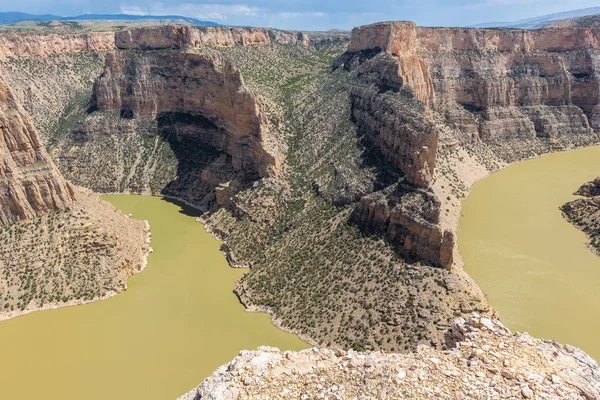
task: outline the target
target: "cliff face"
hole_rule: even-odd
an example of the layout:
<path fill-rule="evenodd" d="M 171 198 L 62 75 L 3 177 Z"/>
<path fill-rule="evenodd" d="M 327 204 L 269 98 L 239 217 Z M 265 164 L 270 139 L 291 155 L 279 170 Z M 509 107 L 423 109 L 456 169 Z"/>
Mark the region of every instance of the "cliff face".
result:
<path fill-rule="evenodd" d="M 454 235 L 449 231 L 443 231 L 439 226 L 440 202 L 434 193 L 421 189 L 416 189 L 412 186 L 399 184 L 398 186 L 389 188 L 382 192 L 364 196 L 353 212 L 353 216 L 363 229 L 373 233 L 384 233 L 392 243 L 398 245 L 400 251 L 414 257 L 420 258 L 438 265 L 450 267 L 453 262 Z"/>
<path fill-rule="evenodd" d="M 564 217 L 576 227 L 585 233 L 588 239 L 587 247 L 596 254 L 600 256 L 600 230 L 597 228 L 600 223 L 600 178 L 597 178 L 592 181 L 583 184 L 574 194 L 582 197 L 567 203 L 560 207 Z"/>
<path fill-rule="evenodd" d="M 16 34 L 0 35 L 0 59 L 25 56 L 44 57 L 51 55 L 72 53 L 108 51 L 118 49 L 159 49 L 170 48 L 189 49 L 200 48 L 204 46 L 221 47 L 264 45 L 275 43 L 286 45 L 300 45 L 305 46 L 334 41 L 344 41 L 349 38 L 349 34 L 344 32 L 336 33 L 317 33 L 309 35 L 303 32 L 292 32 L 263 28 L 195 27 L 175 25 L 160 25 L 162 26 L 136 28 L 118 31 L 60 34 L 51 33 L 44 35 L 28 32 Z"/>
<path fill-rule="evenodd" d="M 204 46 L 219 47 L 232 47 L 238 45 L 244 46 L 277 44 L 290 45 L 301 45 L 305 47 L 325 42 L 338 41 L 344 41 L 348 39 L 349 35 L 345 33 L 329 34 L 322 33 L 308 34 L 301 32 L 292 32 L 261 28 L 190 27 L 166 25 L 161 27 L 153 28 L 140 28 L 120 31 L 115 34 L 116 47 L 123 49 L 154 49 L 165 48 L 196 49 Z"/>
<path fill-rule="evenodd" d="M 565 134 L 585 132 L 599 127 L 598 102 L 600 75 L 598 70 L 600 31 L 592 29 L 568 29 L 535 31 L 436 28 L 420 28 L 411 23 L 397 23 L 376 24 L 354 29 L 349 52 L 357 52 L 376 48 L 395 57 L 398 64 L 398 74 L 405 84 L 413 89 L 417 98 L 437 110 L 444 110 L 451 115 L 447 120 L 452 124 L 459 118 L 454 108 L 458 106 L 483 117 L 483 122 L 472 118 L 470 131 L 464 133 L 468 136 L 491 137 L 490 130 L 497 138 L 513 134 L 516 127 L 519 134 L 531 137 L 540 136 L 557 136 L 555 121 Z"/>
<path fill-rule="evenodd" d="M 72 188 L 62 177 L 49 157 L 40 141 L 39 137 L 28 116 L 17 102 L 11 90 L 1 76 L 0 79 L 0 225 L 16 220 L 30 219 L 38 213 L 48 211 L 56 211 L 64 209 L 75 199 Z"/>
<path fill-rule="evenodd" d="M 378 352 L 362 353 L 316 348 L 299 352 L 282 352 L 274 348 L 263 347 L 255 351 L 243 351 L 231 362 L 219 368 L 197 388 L 179 398 L 179 400 L 277 398 L 328 398 L 339 399 L 362 398 L 430 398 L 453 399 L 508 398 L 596 399 L 600 397 L 600 369 L 597 363 L 582 351 L 574 347 L 533 338 L 524 332 L 513 335 L 498 321 L 473 315 L 468 322 L 461 318 L 456 320 L 446 338 L 456 347 L 445 352 L 422 346 L 416 353 L 404 355 Z"/>
<path fill-rule="evenodd" d="M 276 171 L 282 159 L 276 147 L 270 140 L 263 116 L 251 91 L 245 87 L 239 71 L 224 57 L 218 54 L 204 55 L 184 53 L 139 55 L 127 53 L 107 54 L 105 71 L 95 82 L 93 102 L 99 111 L 118 110 L 123 118 L 148 119 L 157 119 L 161 128 L 175 132 L 179 137 L 192 135 L 201 144 L 229 154 L 233 168 L 265 176 Z"/>
<path fill-rule="evenodd" d="M 373 92 L 354 93 L 352 114 L 359 130 L 372 140 L 383 156 L 402 171 L 406 181 L 418 187 L 435 192 L 440 199 L 438 208 L 448 210 L 445 198 L 451 199 L 443 185 L 434 185 L 434 176 L 440 176 L 435 167 L 440 158 L 439 151 L 445 146 L 480 146 L 488 143 L 503 147 L 520 140 L 522 147 L 533 146 L 535 140 L 545 140 L 549 143 L 572 142 L 571 138 L 593 138 L 594 130 L 600 128 L 600 31 L 592 29 L 568 29 L 535 31 L 435 28 L 421 28 L 410 22 L 386 22 L 355 28 L 347 52 L 336 60 L 334 65 L 355 72 L 362 81 L 366 76 L 377 89 Z M 391 232 L 394 199 L 381 203 L 366 197 L 353 215 L 361 226 L 380 226 L 391 240 L 407 250 L 406 238 L 412 237 L 407 247 L 426 260 L 449 267 L 453 257 L 447 258 L 448 246 L 455 247 L 452 231 L 456 221 L 444 221 L 459 218 L 454 213 L 440 213 L 439 221 L 428 220 L 427 224 L 417 223 L 422 229 L 415 229 L 415 221 L 397 220 L 393 232 L 412 232 L 399 237 Z M 414 133 L 410 133 L 381 102 L 385 96 L 398 103 L 406 92 L 422 103 L 421 118 L 414 116 Z M 514 161 L 535 153 L 528 150 L 498 157 Z M 430 235 L 431 222 L 440 224 L 439 232 Z M 495 169 L 488 160 L 472 161 L 486 166 Z M 467 186 L 472 182 L 467 177 L 463 184 Z M 461 159 L 472 156 L 462 154 Z M 414 243 L 424 244 L 414 248 Z M 455 164 L 451 169 L 459 170 Z"/>
<path fill-rule="evenodd" d="M 31 56 L 36 56 L 43 57 L 56 54 L 71 53 L 76 53 L 86 51 L 93 51 L 91 52 L 111 50 L 115 48 L 115 43 L 114 32 L 90 32 L 92 33 L 74 34 L 58 34 L 38 35 L 31 33 L 4 35 L 0 35 L 0 59 L 12 57 Z"/>

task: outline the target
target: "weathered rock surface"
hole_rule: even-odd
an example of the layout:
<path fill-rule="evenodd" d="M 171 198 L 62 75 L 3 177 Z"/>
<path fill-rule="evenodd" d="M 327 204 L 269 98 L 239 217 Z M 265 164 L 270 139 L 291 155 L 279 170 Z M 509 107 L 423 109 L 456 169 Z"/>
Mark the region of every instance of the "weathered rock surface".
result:
<path fill-rule="evenodd" d="M 600 256 L 600 178 L 597 178 L 592 181 L 584 184 L 573 194 L 583 196 L 583 197 L 567 203 L 560 207 L 564 217 L 576 227 L 584 232 L 589 240 L 587 245 L 590 250 Z"/>
<path fill-rule="evenodd" d="M 0 59 L 26 56 L 43 57 L 59 54 L 85 52 L 98 52 L 119 49 L 143 49 L 143 50 L 172 48 L 189 49 L 199 48 L 204 46 L 223 47 L 258 45 L 267 45 L 273 43 L 308 46 L 335 41 L 343 42 L 349 39 L 349 33 L 344 31 L 334 32 L 318 32 L 311 34 L 262 28 L 194 27 L 168 24 L 155 27 L 143 27 L 117 31 L 77 33 L 69 34 L 37 34 L 33 32 L 29 32 L 0 35 Z"/>
<path fill-rule="evenodd" d="M 479 177 L 505 165 L 546 151 L 598 140 L 594 130 L 600 129 L 600 43 L 600 29 L 552 29 L 535 31 L 438 28 L 421 28 L 410 22 L 385 22 L 354 28 L 347 52 L 336 60 L 333 66 L 355 72 L 360 82 L 368 82 L 370 87 L 354 90 L 352 117 L 359 130 L 378 148 L 382 155 L 405 175 L 405 181 L 419 188 L 432 190 L 439 199 L 437 206 L 442 211 L 433 235 L 431 218 L 418 230 L 419 222 L 396 219 L 399 225 L 390 232 L 392 208 L 382 211 L 382 203 L 373 202 L 372 196 L 365 197 L 353 215 L 358 224 L 372 232 L 377 225 L 396 244 L 434 264 L 450 267 L 456 257 L 447 257 L 447 247 L 455 248 L 454 234 L 458 220 L 458 197 Z M 459 166 L 468 159 L 475 171 L 487 171 L 470 173 Z M 457 146 L 470 148 L 458 156 Z M 442 152 L 443 172 L 437 169 Z M 405 237 L 412 237 L 407 248 Z M 397 198 L 386 203 L 397 204 Z M 396 232 L 405 232 L 400 239 Z"/>
<path fill-rule="evenodd" d="M 365 353 L 315 348 L 299 352 L 283 351 L 263 346 L 256 351 L 243 351 L 231 362 L 219 368 L 196 388 L 178 400 L 267 398 L 272 399 L 298 398 L 302 399 L 323 398 L 337 399 L 370 398 L 388 399 L 407 398 L 480 399 L 497 398 L 600 399 L 600 369 L 596 361 L 577 348 L 552 341 L 535 339 L 525 333 L 512 334 L 500 322 L 473 314 L 468 322 L 461 318 L 457 319 L 447 335 L 448 343 L 455 347 L 444 352 L 423 345 L 416 353 L 406 355 L 378 352 Z"/>
<path fill-rule="evenodd" d="M 93 102 L 99 111 L 119 110 L 122 117 L 140 119 L 165 119 L 177 124 L 179 136 L 200 134 L 199 142 L 230 155 L 235 169 L 250 171 L 264 177 L 277 169 L 282 160 L 278 149 L 269 136 L 262 114 L 253 94 L 244 84 L 239 70 L 226 58 L 218 54 L 204 55 L 186 53 L 152 54 L 113 53 L 106 56 L 106 69 L 95 83 Z"/>
<path fill-rule="evenodd" d="M 166 25 L 155 28 L 139 28 L 120 31 L 115 34 L 116 47 L 123 49 L 154 49 L 175 48 L 188 50 L 200 48 L 204 46 L 219 47 L 232 47 L 238 45 L 244 46 L 257 45 L 267 45 L 276 43 L 286 45 L 299 45 L 306 46 L 333 41 L 346 41 L 350 36 L 345 32 L 335 33 L 321 33 L 309 34 L 301 32 L 290 32 L 264 28 L 212 27 L 197 27 Z"/>
<path fill-rule="evenodd" d="M 384 232 L 390 241 L 397 245 L 400 252 L 416 257 L 441 266 L 450 267 L 453 261 L 454 234 L 449 231 L 442 231 L 439 226 L 440 202 L 432 192 L 403 184 L 390 187 L 383 191 L 368 195 L 362 198 L 359 204 L 354 210 L 353 217 L 365 231 L 373 233 Z"/>
<path fill-rule="evenodd" d="M 1 76 L 0 79 L 0 225 L 17 220 L 29 219 L 42 212 L 65 210 L 74 200 L 74 193 L 69 183 L 64 180 L 48 155 L 29 117 L 17 102 L 11 90 Z"/>
<path fill-rule="evenodd" d="M 586 197 L 590 197 L 599 196 L 600 194 L 600 178 L 597 178 L 592 181 L 586 183 L 581 186 L 574 194 Z"/>
<path fill-rule="evenodd" d="M 96 32 L 76 34 L 59 34 L 37 35 L 33 33 L 28 32 L 8 35 L 0 35 L 0 59 L 11 57 L 32 56 L 45 57 L 50 55 L 68 53 L 76 53 L 86 51 L 94 52 L 111 50 L 115 48 L 115 37 L 114 32 Z"/>

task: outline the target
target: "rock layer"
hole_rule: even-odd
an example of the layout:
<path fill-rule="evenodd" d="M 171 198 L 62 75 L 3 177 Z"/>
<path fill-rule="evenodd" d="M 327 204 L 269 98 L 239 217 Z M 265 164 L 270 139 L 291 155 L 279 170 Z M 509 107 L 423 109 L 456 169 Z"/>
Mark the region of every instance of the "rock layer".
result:
<path fill-rule="evenodd" d="M 27 32 L 23 33 L 7 35 L 0 35 L 0 59 L 12 57 L 32 56 L 45 57 L 50 55 L 68 53 L 76 53 L 84 51 L 91 51 L 93 52 L 111 50 L 115 48 L 115 37 L 114 32 L 96 32 L 77 34 L 57 34 L 39 35 Z"/>
<path fill-rule="evenodd" d="M 168 48 L 191 49 L 207 46 L 218 47 L 231 47 L 237 45 L 245 46 L 254 45 L 265 45 L 276 43 L 287 45 L 299 45 L 306 46 L 335 41 L 345 41 L 349 38 L 349 34 L 345 32 L 308 34 L 303 32 L 294 32 L 263 28 L 196 27 L 175 25 L 163 25 L 155 27 L 145 27 L 128 29 L 114 32 L 96 32 L 65 34 L 58 34 L 52 33 L 43 35 L 30 32 L 16 34 L 0 35 L 0 59 L 25 56 L 44 57 L 57 54 L 76 53 L 85 51 L 92 52 L 108 51 L 118 49 L 163 49 Z"/>
<path fill-rule="evenodd" d="M 179 400 L 268 398 L 273 399 L 299 398 L 303 399 L 316 398 L 344 399 L 357 398 L 418 398 L 467 399 L 502 398 L 595 399 L 600 398 L 600 368 L 594 360 L 582 351 L 572 346 L 559 344 L 553 341 L 535 339 L 525 333 L 512 334 L 500 322 L 473 314 L 468 322 L 459 317 L 447 335 L 448 343 L 454 346 L 453 350 L 441 351 L 425 346 L 420 347 L 416 353 L 404 355 L 379 352 L 366 353 L 316 348 L 299 352 L 282 352 L 274 348 L 263 347 L 255 351 L 243 351 L 231 362 L 219 368 L 197 388 L 179 398 Z"/>
<path fill-rule="evenodd" d="M 503 119 L 510 120 L 525 110 L 524 126 L 521 130 L 532 136 L 551 136 L 554 132 L 546 127 L 555 119 L 560 119 L 561 112 L 553 107 L 560 106 L 576 106 L 584 112 L 571 108 L 569 115 L 573 122 L 564 126 L 571 132 L 577 133 L 598 127 L 598 96 L 600 85 L 600 76 L 598 70 L 600 29 L 570 29 L 530 31 L 514 30 L 433 28 L 416 27 L 413 23 L 395 22 L 375 24 L 354 29 L 349 47 L 349 53 L 377 49 L 393 56 L 398 64 L 397 72 L 404 85 L 410 86 L 418 99 L 438 110 L 460 106 L 483 117 L 483 124 L 474 123 L 473 129 L 482 137 L 489 128 L 485 122 L 498 120 L 499 114 L 493 110 L 497 107 L 511 108 Z M 504 136 L 512 134 L 514 126 L 494 123 L 495 135 Z M 538 113 L 532 116 L 527 113 L 527 107 L 538 107 Z"/>
<path fill-rule="evenodd" d="M 336 60 L 334 67 L 354 71 L 360 80 L 371 84 L 367 89 L 354 90 L 352 117 L 360 131 L 375 144 L 385 159 L 394 164 L 405 176 L 404 180 L 420 189 L 434 191 L 440 200 L 435 207 L 448 213 L 439 213 L 440 221 L 417 222 L 391 218 L 395 205 L 403 202 L 394 197 L 379 203 L 368 196 L 363 199 L 353 216 L 362 227 L 372 230 L 378 226 L 394 243 L 434 264 L 450 267 L 454 257 L 448 257 L 448 247 L 455 248 L 453 231 L 441 227 L 456 224 L 441 219 L 453 218 L 445 199 L 452 200 L 443 185 L 433 185 L 439 151 L 444 147 L 471 146 L 483 143 L 503 144 L 517 140 L 523 143 L 546 139 L 550 145 L 559 141 L 578 142 L 569 138 L 594 138 L 594 129 L 600 129 L 600 29 L 554 29 L 533 31 L 480 29 L 422 28 L 410 22 L 385 22 L 354 28 L 347 52 Z M 503 154 L 499 158 L 519 159 L 524 156 Z M 412 96 L 422 104 L 421 109 L 407 98 Z M 432 223 L 441 226 L 432 231 Z"/>
<path fill-rule="evenodd" d="M 229 60 L 219 54 L 203 55 L 186 53 L 154 54 L 114 53 L 107 55 L 105 71 L 97 80 L 94 86 L 93 104 L 100 111 L 119 110 L 123 118 L 154 119 L 177 122 L 177 135 L 199 135 L 198 140 L 205 145 L 227 153 L 231 158 L 234 168 L 255 173 L 259 176 L 265 176 L 274 172 L 281 162 L 281 155 L 270 137 L 254 95 L 244 84 L 240 73 Z"/>
<path fill-rule="evenodd" d="M 11 90 L 1 76 L 0 78 L 0 225 L 17 220 L 29 219 L 41 212 L 62 210 L 68 207 L 74 200 L 74 193 L 69 183 L 64 180 L 48 155 L 29 117 L 17 102 Z"/>
<path fill-rule="evenodd" d="M 232 47 L 238 45 L 244 46 L 277 44 L 288 45 L 301 45 L 305 47 L 325 42 L 338 41 L 344 41 L 348 39 L 348 34 L 343 32 L 339 33 L 323 33 L 307 34 L 303 32 L 290 32 L 264 28 L 212 27 L 196 27 L 168 25 L 154 28 L 139 28 L 120 31 L 115 34 L 116 47 L 122 49 L 161 49 L 165 48 L 194 49 L 206 46 L 217 47 Z"/>

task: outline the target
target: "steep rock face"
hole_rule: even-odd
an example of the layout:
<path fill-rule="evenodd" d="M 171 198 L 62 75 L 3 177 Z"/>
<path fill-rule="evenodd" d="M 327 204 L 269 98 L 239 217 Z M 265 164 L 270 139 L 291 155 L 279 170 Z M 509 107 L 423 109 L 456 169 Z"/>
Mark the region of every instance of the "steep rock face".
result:
<path fill-rule="evenodd" d="M 17 102 L 11 90 L 1 76 L 0 79 L 0 224 L 5 224 L 15 220 L 30 219 L 40 212 L 63 210 L 74 200 L 74 194 L 72 188 L 62 177 L 49 157 L 40 141 L 39 137 L 28 116 Z"/>
<path fill-rule="evenodd" d="M 231 362 L 219 368 L 197 388 L 182 396 L 178 400 L 277 398 L 331 398 L 336 399 L 367 398 L 462 399 L 505 398 L 596 399 L 600 397 L 600 369 L 597 363 L 580 349 L 550 341 L 535 339 L 525 333 L 513 334 L 498 321 L 473 314 L 468 322 L 461 318 L 457 319 L 447 334 L 447 339 L 455 348 L 443 352 L 423 345 L 416 353 L 403 355 L 378 352 L 361 353 L 357 352 L 315 348 L 298 352 L 282 352 L 274 348 L 262 347 L 255 351 L 243 351 Z"/>
<path fill-rule="evenodd" d="M 92 33 L 74 34 L 61 34 L 38 35 L 31 33 L 4 35 L 0 35 L 0 59 L 11 57 L 32 56 L 44 57 L 49 55 L 67 53 L 76 53 L 84 51 L 105 51 L 115 49 L 115 38 L 113 32 L 90 32 Z"/>
<path fill-rule="evenodd" d="M 412 87 L 417 98 L 438 110 L 461 106 L 472 112 L 479 114 L 487 121 L 486 110 L 497 115 L 492 109 L 496 107 L 546 107 L 544 113 L 551 119 L 556 117 L 553 107 L 574 105 L 582 109 L 586 116 L 576 112 L 571 115 L 574 123 L 565 134 L 589 131 L 591 126 L 598 129 L 598 96 L 600 84 L 599 59 L 599 43 L 600 31 L 592 29 L 569 29 L 533 31 L 436 28 L 417 27 L 412 23 L 395 22 L 375 24 L 354 29 L 348 51 L 356 52 L 377 48 L 386 53 L 394 56 L 398 65 L 398 73 L 404 84 Z M 534 119 L 529 118 L 533 123 L 525 130 L 530 134 L 540 133 L 548 137 L 548 132 L 538 130 Z M 507 136 L 513 133 L 509 113 L 507 117 L 508 126 L 496 135 Z M 486 129 L 483 125 L 478 130 L 483 136 Z"/>
<path fill-rule="evenodd" d="M 460 143 L 470 146 L 486 143 L 494 144 L 501 152 L 507 142 L 533 143 L 537 140 L 545 140 L 549 143 L 571 143 L 595 136 L 593 130 L 600 128 L 600 46 L 598 41 L 600 31 L 592 29 L 571 29 L 534 31 L 436 28 L 421 28 L 410 22 L 386 22 L 355 28 L 347 52 L 336 60 L 334 67 L 355 71 L 359 81 L 367 81 L 370 86 L 366 89 L 354 90 L 352 116 L 359 130 L 374 143 L 384 157 L 398 167 L 406 176 L 405 181 L 419 188 L 434 191 L 441 200 L 435 207 L 445 210 L 437 221 L 430 220 L 426 223 L 390 217 L 399 199 L 389 197 L 383 202 L 373 202 L 371 196 L 365 197 L 353 214 L 360 226 L 373 230 L 377 226 L 393 241 L 404 249 L 438 265 L 451 266 L 453 257 L 448 257 L 448 247 L 455 247 L 452 231 L 451 213 L 445 202 L 452 200 L 443 185 L 434 185 L 438 152 L 445 147 L 454 148 Z M 406 93 L 412 94 L 416 100 L 411 107 L 396 106 L 396 113 L 390 112 L 389 104 L 407 103 Z M 526 156 L 529 151 L 524 150 L 522 155 L 500 155 L 513 161 Z M 401 123 L 412 111 L 411 124 Z M 432 235 L 432 223 L 441 226 Z M 406 245 L 405 237 L 413 237 Z M 400 236 L 393 232 L 406 232 Z"/>
<path fill-rule="evenodd" d="M 449 268 L 453 262 L 454 235 L 449 231 L 442 231 L 439 226 L 440 202 L 432 192 L 421 189 L 416 189 L 408 185 L 399 184 L 395 187 L 393 186 L 380 193 L 376 193 L 363 197 L 354 212 L 353 217 L 365 231 L 374 233 L 383 232 L 393 244 L 398 245 L 401 252 L 413 257 L 418 257 L 432 263 Z"/>
<path fill-rule="evenodd" d="M 198 127 L 202 127 L 199 139 L 202 143 L 230 155 L 235 169 L 252 171 L 260 176 L 268 175 L 277 169 L 282 159 L 275 144 L 271 143 L 262 115 L 251 91 L 245 87 L 239 71 L 224 57 L 218 54 L 206 55 L 183 53 L 138 55 L 129 53 L 115 53 L 107 55 L 105 72 L 97 80 L 94 86 L 94 103 L 99 111 L 119 110 L 123 118 L 159 119 L 169 125 L 177 124 L 178 136 L 195 135 Z"/>
<path fill-rule="evenodd" d="M 165 25 L 160 27 L 150 28 L 137 28 L 120 31 L 115 33 L 115 44 L 118 49 L 161 49 L 165 48 L 196 49 L 204 46 L 219 47 L 232 47 L 238 45 L 244 46 L 259 45 L 268 45 L 274 43 L 286 45 L 301 45 L 305 47 L 325 42 L 347 40 L 349 36 L 345 33 L 329 34 L 322 33 L 308 34 L 301 32 L 292 32 L 261 28 L 190 27 L 186 26 Z"/>

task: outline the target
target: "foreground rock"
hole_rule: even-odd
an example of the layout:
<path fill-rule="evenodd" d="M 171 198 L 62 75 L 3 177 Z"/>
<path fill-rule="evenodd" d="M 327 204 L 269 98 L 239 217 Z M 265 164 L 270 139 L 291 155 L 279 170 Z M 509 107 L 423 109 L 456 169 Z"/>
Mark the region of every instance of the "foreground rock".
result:
<path fill-rule="evenodd" d="M 565 204 L 560 208 L 564 217 L 576 227 L 584 232 L 589 240 L 587 245 L 590 250 L 600 256 L 600 177 L 581 186 L 574 194 L 579 195 L 584 197 Z"/>
<path fill-rule="evenodd" d="M 402 355 L 379 352 L 366 353 L 338 351 L 315 348 L 298 352 L 282 352 L 275 348 L 263 347 L 255 351 L 243 351 L 231 362 L 219 368 L 196 389 L 183 396 L 178 400 L 219 399 L 368 399 L 421 399 L 432 398 L 455 399 L 523 398 L 568 399 L 600 399 L 600 369 L 596 361 L 577 348 L 552 341 L 535 339 L 525 333 L 512 334 L 500 322 L 473 314 L 468 322 L 461 318 L 457 319 L 447 335 L 448 343 L 456 345 L 452 350 L 440 351 L 423 345 L 415 354 Z"/>

